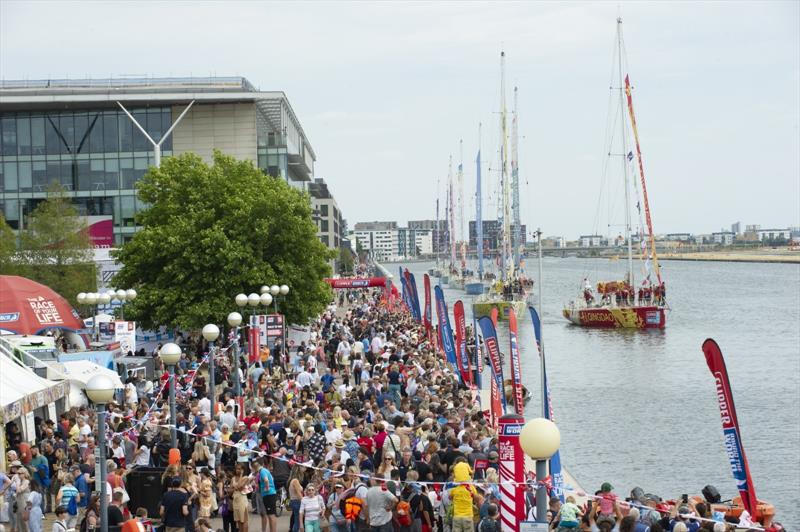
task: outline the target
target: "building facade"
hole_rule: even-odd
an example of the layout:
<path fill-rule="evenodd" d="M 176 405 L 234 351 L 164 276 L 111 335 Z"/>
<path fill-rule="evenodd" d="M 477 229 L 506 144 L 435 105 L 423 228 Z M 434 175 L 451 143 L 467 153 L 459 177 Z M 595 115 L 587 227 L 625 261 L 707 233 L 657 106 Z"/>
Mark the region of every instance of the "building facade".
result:
<path fill-rule="evenodd" d="M 346 222 L 337 203 L 324 179 L 316 178 L 307 186 L 311 201 L 314 219 L 317 226 L 317 235 L 321 242 L 332 250 L 337 251 L 342 247 L 347 231 Z M 332 272 L 338 272 L 338 259 L 333 259 L 331 262 Z"/>
<path fill-rule="evenodd" d="M 715 244 L 719 244 L 727 246 L 732 244 L 735 236 L 736 236 L 734 232 L 730 231 L 721 231 L 719 232 L 713 232 L 711 236 Z"/>
<path fill-rule="evenodd" d="M 600 235 L 582 235 L 579 237 L 580 247 L 597 247 L 602 245 L 603 237 Z"/>
<path fill-rule="evenodd" d="M 437 220 L 410 220 L 408 223 L 408 230 L 429 230 L 431 233 L 431 241 L 432 249 L 431 253 L 440 253 L 448 251 L 448 229 L 446 220 L 439 220 L 437 225 Z"/>
<path fill-rule="evenodd" d="M 398 259 L 400 255 L 400 251 L 397 222 L 360 222 L 355 224 L 354 228 L 354 232 L 357 248 L 367 252 L 376 260 L 392 261 Z"/>
<path fill-rule="evenodd" d="M 145 207 L 136 196 L 136 184 L 156 161 L 155 149 L 149 138 L 160 145 L 161 158 L 193 151 L 209 162 L 215 149 L 240 159 L 250 160 L 267 174 L 287 180 L 291 185 L 304 190 L 312 179 L 316 156 L 285 94 L 259 91 L 243 78 L 153 78 L 147 79 L 0 81 L 0 208 L 12 229 L 18 229 L 30 212 L 47 197 L 48 188 L 54 183 L 60 184 L 82 215 L 109 216 L 113 219 L 113 242 L 118 245 L 131 238 L 136 229 L 134 218 L 137 211 Z M 170 136 L 164 136 L 174 124 Z"/>
<path fill-rule="evenodd" d="M 502 243 L 502 222 L 495 220 L 484 220 L 482 224 L 482 233 L 485 251 L 494 251 L 501 247 Z M 477 225 L 475 221 L 469 221 L 469 245 L 471 250 L 477 250 Z M 524 247 L 527 242 L 526 236 L 527 232 L 525 225 L 520 225 L 520 245 Z"/>
<path fill-rule="evenodd" d="M 788 228 L 783 229 L 758 229 L 757 232 L 759 241 L 766 241 L 771 242 L 775 241 L 784 242 L 789 242 L 792 238 L 792 231 Z"/>

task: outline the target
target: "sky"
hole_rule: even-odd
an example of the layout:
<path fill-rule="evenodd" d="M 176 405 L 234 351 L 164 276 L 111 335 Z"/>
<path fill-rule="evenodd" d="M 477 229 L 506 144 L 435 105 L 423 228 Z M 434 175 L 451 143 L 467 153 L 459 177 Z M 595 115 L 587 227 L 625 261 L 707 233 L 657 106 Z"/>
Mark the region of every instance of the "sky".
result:
<path fill-rule="evenodd" d="M 316 153 L 315 175 L 326 180 L 351 227 L 357 221 L 433 219 L 437 194 L 443 200 L 450 155 L 457 166 L 463 138 L 465 216 L 474 220 L 473 198 L 480 124 L 484 187 L 484 220 L 497 213 L 500 99 L 500 50 L 506 51 L 507 107 L 512 108 L 512 87 L 518 87 L 520 173 L 522 222 L 549 235 L 610 234 L 619 231 L 623 211 L 620 157 L 608 157 L 607 128 L 612 71 L 617 16 L 622 16 L 628 72 L 631 78 L 653 224 L 657 233 L 680 232 L 709 233 L 738 222 L 780 228 L 800 225 L 800 2 L 468 2 L 86 2 L 0 1 L 0 77 L 7 79 L 80 78 L 132 75 L 165 76 L 242 75 L 262 90 L 285 91 Z"/>

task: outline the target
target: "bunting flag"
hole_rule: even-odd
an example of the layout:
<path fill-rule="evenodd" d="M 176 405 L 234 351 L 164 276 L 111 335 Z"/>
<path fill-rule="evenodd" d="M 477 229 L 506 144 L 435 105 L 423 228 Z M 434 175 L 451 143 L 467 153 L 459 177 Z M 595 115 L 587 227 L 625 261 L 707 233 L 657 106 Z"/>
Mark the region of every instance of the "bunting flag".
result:
<path fill-rule="evenodd" d="M 491 388 L 492 392 L 491 403 L 493 413 L 498 414 L 498 418 L 505 414 L 505 407 L 506 405 L 503 380 L 503 375 L 496 330 L 490 318 L 484 316 L 479 319 L 479 324 L 483 337 L 485 348 L 489 356 L 492 372 L 492 381 Z"/>
<path fill-rule="evenodd" d="M 520 357 L 519 353 L 518 344 L 517 320 L 513 308 L 509 308 L 509 328 L 512 383 L 515 411 L 519 416 L 524 416 L 524 404 L 521 377 Z"/>
<path fill-rule="evenodd" d="M 755 520 L 759 519 L 757 512 L 757 500 L 755 491 L 741 439 L 741 432 L 739 426 L 728 375 L 724 359 L 718 344 L 712 339 L 706 339 L 702 346 L 708 367 L 714 377 L 723 430 L 725 445 L 731 466 L 733 475 L 744 507 Z"/>
<path fill-rule="evenodd" d="M 437 284 L 434 290 L 435 294 L 438 325 L 439 325 L 440 339 L 441 343 L 447 362 L 455 369 L 458 364 L 456 357 L 453 335 L 449 320 L 447 308 L 441 287 Z"/>
<path fill-rule="evenodd" d="M 414 274 L 409 272 L 406 268 L 409 281 L 411 295 L 411 299 L 413 307 L 412 310 L 412 314 L 414 314 L 416 320 L 420 322 L 422 321 L 422 315 L 421 313 L 417 287 Z"/>
<path fill-rule="evenodd" d="M 541 360 L 542 375 L 544 388 L 543 393 L 543 417 L 554 422 L 555 421 L 553 413 L 551 397 L 546 370 L 546 360 L 544 350 L 541 339 L 541 323 L 537 312 L 534 307 L 528 306 L 533 324 L 536 342 Z M 564 480 L 560 460 L 560 452 L 558 449 L 555 454 L 551 457 L 549 470 L 552 478 L 552 486 L 551 495 L 557 496 L 561 499 L 562 503 L 565 502 Z"/>
<path fill-rule="evenodd" d="M 423 279 L 424 283 L 424 310 L 423 321 L 429 342 L 431 339 L 431 329 L 432 323 L 431 301 L 430 278 L 426 272 Z"/>
<path fill-rule="evenodd" d="M 466 383 L 472 383 L 469 359 L 467 351 L 466 341 L 465 314 L 463 302 L 459 299 L 454 305 L 455 337 L 455 343 L 458 366 L 462 379 Z"/>

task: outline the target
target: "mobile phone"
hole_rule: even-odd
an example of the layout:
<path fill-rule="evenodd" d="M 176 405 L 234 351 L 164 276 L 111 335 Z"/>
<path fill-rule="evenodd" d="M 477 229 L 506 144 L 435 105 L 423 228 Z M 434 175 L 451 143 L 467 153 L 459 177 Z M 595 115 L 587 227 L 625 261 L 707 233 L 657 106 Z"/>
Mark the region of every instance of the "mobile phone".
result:
<path fill-rule="evenodd" d="M 682 497 L 682 502 L 684 503 L 688 503 L 688 496 L 687 494 L 683 494 Z"/>

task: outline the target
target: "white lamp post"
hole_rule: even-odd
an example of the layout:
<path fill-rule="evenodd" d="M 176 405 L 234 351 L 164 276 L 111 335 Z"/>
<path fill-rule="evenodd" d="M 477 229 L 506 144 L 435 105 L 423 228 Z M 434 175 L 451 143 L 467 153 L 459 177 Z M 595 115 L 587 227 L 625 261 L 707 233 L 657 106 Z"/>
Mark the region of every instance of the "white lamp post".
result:
<path fill-rule="evenodd" d="M 215 387 L 215 350 L 214 341 L 219 337 L 220 331 L 217 325 L 213 324 L 208 324 L 203 327 L 202 332 L 203 337 L 209 342 L 209 370 L 210 384 L 209 388 L 211 405 L 211 418 L 215 419 L 215 406 L 216 402 Z"/>
<path fill-rule="evenodd" d="M 106 426 L 106 404 L 113 400 L 115 389 L 115 382 L 107 374 L 97 374 L 88 381 L 85 388 L 87 396 L 97 407 L 98 416 L 97 441 L 99 447 L 100 475 L 100 516 L 101 532 L 108 532 L 108 495 L 106 485 L 107 481 L 106 442 L 105 430 Z"/>
<path fill-rule="evenodd" d="M 181 348 L 176 344 L 171 342 L 163 345 L 160 351 L 160 356 L 162 360 L 167 366 L 169 374 L 169 395 L 171 444 L 172 448 L 177 448 L 176 417 L 175 394 L 175 368 L 181 357 Z"/>
<path fill-rule="evenodd" d="M 544 418 L 536 418 L 527 422 L 523 427 L 519 435 L 519 443 L 525 453 L 535 460 L 536 466 L 536 479 L 538 486 L 536 493 L 536 522 L 546 522 L 546 516 L 548 504 L 547 491 L 542 481 L 547 475 L 547 462 L 560 447 L 560 431 L 553 422 Z"/>
<path fill-rule="evenodd" d="M 98 294 L 93 292 L 85 293 L 82 292 L 77 295 L 77 299 L 79 303 L 84 304 L 90 307 L 90 311 L 92 311 L 92 338 L 95 339 L 95 333 L 97 326 L 96 313 L 96 305 L 98 302 Z"/>
<path fill-rule="evenodd" d="M 234 340 L 233 363 L 231 367 L 233 372 L 232 378 L 235 380 L 235 391 L 237 398 L 241 397 L 241 381 L 239 377 L 239 343 L 238 339 L 239 331 L 238 332 L 239 327 L 242 322 L 242 315 L 238 312 L 233 312 L 228 315 L 227 319 L 228 325 L 234 328 Z"/>

